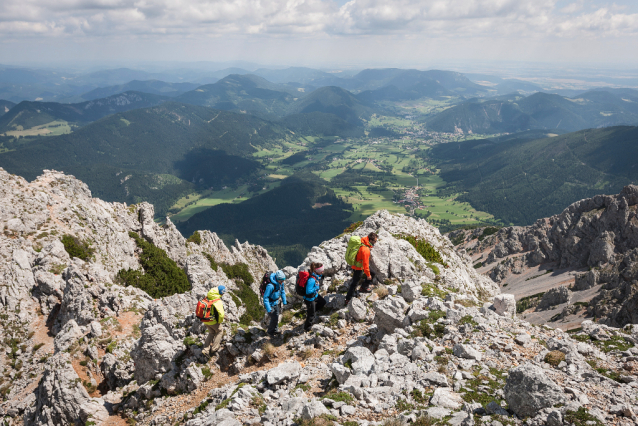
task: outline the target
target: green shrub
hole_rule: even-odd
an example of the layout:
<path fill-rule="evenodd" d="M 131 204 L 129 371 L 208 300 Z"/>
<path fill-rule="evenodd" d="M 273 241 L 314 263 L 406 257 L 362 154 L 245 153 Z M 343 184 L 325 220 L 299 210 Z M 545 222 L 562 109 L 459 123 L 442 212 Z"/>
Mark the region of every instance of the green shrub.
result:
<path fill-rule="evenodd" d="M 91 248 L 91 244 L 87 241 L 82 241 L 75 237 L 66 233 L 61 239 L 65 249 L 71 258 L 77 257 L 87 262 L 92 256 L 95 250 Z"/>
<path fill-rule="evenodd" d="M 492 235 L 496 233 L 501 228 L 497 227 L 486 227 L 483 232 L 478 238 L 479 241 L 483 241 L 484 238 L 490 235 Z"/>
<path fill-rule="evenodd" d="M 261 304 L 259 297 L 252 289 L 249 284 L 242 281 L 237 282 L 239 289 L 237 295 L 246 308 L 246 312 L 240 317 L 240 324 L 249 326 L 251 321 L 260 321 L 263 317 L 265 313 L 265 309 Z"/>
<path fill-rule="evenodd" d="M 459 320 L 459 324 L 470 324 L 474 326 L 477 326 L 478 324 L 473 318 L 471 315 L 466 315 Z"/>
<path fill-rule="evenodd" d="M 201 243 L 201 236 L 199 232 L 200 231 L 196 231 L 185 241 L 190 242 L 200 245 Z"/>
<path fill-rule="evenodd" d="M 437 310 L 434 311 L 430 311 L 428 318 L 421 320 L 418 325 L 414 326 L 415 330 L 412 334 L 415 337 L 430 337 L 435 336 L 441 338 L 444 334 L 445 324 L 436 323 L 439 318 L 445 318 L 446 316 L 445 312 Z"/>
<path fill-rule="evenodd" d="M 234 279 L 238 278 L 242 280 L 246 284 L 250 286 L 255 281 L 251 274 L 248 267 L 245 263 L 239 263 L 232 265 L 223 263 L 220 265 L 226 276 L 230 279 Z"/>
<path fill-rule="evenodd" d="M 204 367 L 200 369 L 202 370 L 201 371 L 206 380 L 208 380 L 212 377 L 213 373 L 211 371 L 209 367 Z"/>
<path fill-rule="evenodd" d="M 408 241 L 424 259 L 428 262 L 433 262 L 441 264 L 447 266 L 442 257 L 440 253 L 428 242 L 424 239 L 418 238 L 413 236 L 403 235 L 395 235 L 396 238 L 402 239 Z"/>
<path fill-rule="evenodd" d="M 117 277 L 126 286 L 133 286 L 141 289 L 154 298 L 159 298 L 186 292 L 190 287 L 188 279 L 185 273 L 173 260 L 169 258 L 165 251 L 157 247 L 153 244 L 139 237 L 138 233 L 129 232 L 129 236 L 135 240 L 137 246 L 143 250 L 139 260 L 144 272 L 132 269 L 122 270 L 119 271 Z"/>
<path fill-rule="evenodd" d="M 218 270 L 218 265 L 211 255 L 207 254 L 209 253 L 204 253 L 204 255 L 208 260 L 212 269 L 216 271 Z"/>
<path fill-rule="evenodd" d="M 341 235 L 349 234 L 353 232 L 360 227 L 363 223 L 362 221 L 358 221 L 358 222 L 353 223 L 346 228 Z"/>

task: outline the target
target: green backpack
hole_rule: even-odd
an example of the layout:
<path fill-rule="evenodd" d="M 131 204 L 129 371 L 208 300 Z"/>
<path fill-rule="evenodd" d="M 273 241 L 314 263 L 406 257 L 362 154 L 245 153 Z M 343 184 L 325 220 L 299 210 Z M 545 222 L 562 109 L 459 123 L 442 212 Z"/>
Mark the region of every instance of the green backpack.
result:
<path fill-rule="evenodd" d="M 363 245 L 361 241 L 361 237 L 355 236 L 351 236 L 349 240 L 345 256 L 345 259 L 349 266 L 354 266 L 360 268 L 362 267 L 362 263 L 356 261 L 356 257 L 359 250 Z"/>

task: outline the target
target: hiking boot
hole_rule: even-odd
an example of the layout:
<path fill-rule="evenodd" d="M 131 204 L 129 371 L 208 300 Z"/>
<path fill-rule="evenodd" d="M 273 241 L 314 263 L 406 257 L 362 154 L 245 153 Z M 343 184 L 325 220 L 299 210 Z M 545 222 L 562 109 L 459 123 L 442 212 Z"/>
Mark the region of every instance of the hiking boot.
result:
<path fill-rule="evenodd" d="M 273 333 L 267 333 L 270 337 L 275 338 L 273 337 L 277 337 L 281 335 L 281 332 L 280 331 L 276 331 Z"/>
<path fill-rule="evenodd" d="M 365 287 L 360 290 L 361 293 L 371 293 L 372 291 L 371 287 Z"/>
<path fill-rule="evenodd" d="M 351 300 L 352 299 L 346 299 L 345 301 L 345 305 L 348 306 Z"/>

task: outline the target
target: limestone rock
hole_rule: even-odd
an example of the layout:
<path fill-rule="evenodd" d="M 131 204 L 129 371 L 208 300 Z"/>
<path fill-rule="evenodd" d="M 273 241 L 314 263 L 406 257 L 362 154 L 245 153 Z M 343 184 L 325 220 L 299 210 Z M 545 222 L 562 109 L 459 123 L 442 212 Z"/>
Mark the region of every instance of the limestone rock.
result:
<path fill-rule="evenodd" d="M 512 294 L 500 294 L 495 296 L 493 302 L 495 310 L 498 315 L 505 316 L 511 318 L 516 317 L 516 305 L 515 296 Z"/>
<path fill-rule="evenodd" d="M 373 308 L 375 314 L 374 321 L 380 329 L 382 329 L 391 334 L 396 328 L 403 328 L 405 315 L 408 305 L 402 297 L 388 297 L 374 303 Z"/>
<path fill-rule="evenodd" d="M 541 410 L 564 402 L 565 398 L 561 388 L 548 377 L 541 368 L 530 364 L 525 364 L 510 370 L 504 390 L 505 398 L 508 403 L 510 409 L 520 417 L 534 416 Z"/>

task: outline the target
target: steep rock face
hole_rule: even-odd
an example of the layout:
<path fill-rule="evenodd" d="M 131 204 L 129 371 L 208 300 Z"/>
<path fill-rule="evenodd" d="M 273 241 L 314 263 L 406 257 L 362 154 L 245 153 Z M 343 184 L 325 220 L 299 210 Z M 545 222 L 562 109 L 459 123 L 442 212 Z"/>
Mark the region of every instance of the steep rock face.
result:
<path fill-rule="evenodd" d="M 386 210 L 381 210 L 366 219 L 360 227 L 351 234 L 329 240 L 317 247 L 313 247 L 301 267 L 306 267 L 312 262 L 320 262 L 324 264 L 326 273 L 334 280 L 346 281 L 350 273 L 345 260 L 345 253 L 350 235 L 356 235 L 362 237 L 372 232 L 378 232 L 379 240 L 371 252 L 370 268 L 377 276 L 378 282 L 395 279 L 401 282 L 413 280 L 417 285 L 437 281 L 437 285 L 454 290 L 465 296 L 481 299 L 491 297 L 499 292 L 498 287 L 493 281 L 478 273 L 455 251 L 450 241 L 439 233 L 438 229 L 428 224 L 425 220 L 411 218 L 401 214 L 391 214 Z M 428 263 L 408 241 L 395 237 L 395 235 L 413 236 L 428 242 L 439 252 L 446 265 Z M 432 265 L 439 270 L 438 278 L 434 272 Z"/>
<path fill-rule="evenodd" d="M 71 366 L 71 361 L 68 354 L 62 353 L 50 359 L 36 391 L 36 403 L 27 412 L 25 416 L 25 425 L 39 425 L 84 424 L 88 422 L 100 423 L 106 420 L 108 413 L 104 405 L 104 401 L 97 398 L 91 398 L 80 382 L 78 376 Z"/>
<path fill-rule="evenodd" d="M 577 274 L 573 290 L 578 291 L 585 290 L 603 284 L 601 291 L 589 304 L 589 314 L 601 319 L 604 323 L 619 326 L 636 321 L 638 317 L 635 313 L 638 278 L 636 260 L 638 256 L 638 186 L 628 185 L 618 195 L 600 195 L 573 203 L 560 214 L 536 221 L 533 225 L 525 227 L 506 227 L 478 242 L 477 235 L 469 235 L 462 230 L 450 234 L 451 239 L 460 238 L 465 241 L 464 249 L 476 253 L 483 252 L 487 254 L 484 264 L 492 266 L 488 273 L 495 281 L 502 282 L 512 275 L 521 274 L 525 269 L 541 264 L 551 265 L 555 269 L 570 269 L 589 268 L 588 272 Z"/>

